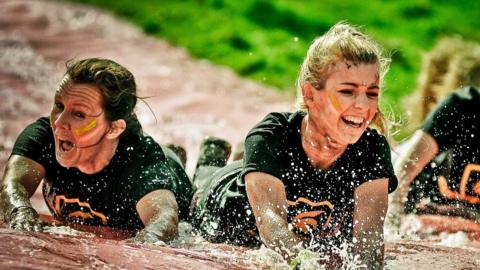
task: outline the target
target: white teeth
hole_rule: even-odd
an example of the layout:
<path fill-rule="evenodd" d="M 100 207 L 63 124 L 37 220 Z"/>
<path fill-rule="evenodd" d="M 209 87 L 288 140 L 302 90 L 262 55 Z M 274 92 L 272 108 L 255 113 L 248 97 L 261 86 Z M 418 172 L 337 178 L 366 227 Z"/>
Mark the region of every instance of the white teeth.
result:
<path fill-rule="evenodd" d="M 349 116 L 345 116 L 344 119 L 350 122 L 357 124 L 362 124 L 364 120 L 363 119 L 362 117 Z"/>

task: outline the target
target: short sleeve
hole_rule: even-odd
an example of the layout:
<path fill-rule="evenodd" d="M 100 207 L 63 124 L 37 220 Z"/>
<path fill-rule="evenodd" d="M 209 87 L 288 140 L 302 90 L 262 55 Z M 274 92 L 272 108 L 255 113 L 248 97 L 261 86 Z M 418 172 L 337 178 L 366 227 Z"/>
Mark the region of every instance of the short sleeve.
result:
<path fill-rule="evenodd" d="M 44 117 L 39 119 L 35 122 L 27 126 L 21 133 L 17 138 L 11 153 L 13 155 L 18 155 L 26 157 L 32 159 L 45 167 L 55 158 L 53 157 L 54 141 L 53 134 L 50 127 L 48 118 Z"/>
<path fill-rule="evenodd" d="M 454 134 L 461 126 L 461 121 L 458 121 L 460 117 L 459 107 L 457 103 L 457 98 L 451 95 L 439 104 L 436 108 L 427 118 L 424 122 L 421 128 L 432 136 L 440 146 L 447 147 L 451 146 L 455 142 L 455 138 Z"/>
<path fill-rule="evenodd" d="M 281 165 L 279 156 L 280 152 L 279 142 L 278 139 L 273 136 L 257 134 L 246 137 L 245 146 L 244 168 L 241 174 L 242 179 L 247 173 L 256 171 L 266 173 L 271 175 L 281 180 Z"/>
<path fill-rule="evenodd" d="M 169 160 L 160 146 L 152 139 L 148 137 L 147 142 L 148 146 L 145 153 L 138 156 L 143 157 L 136 162 L 138 165 L 128 174 L 130 174 L 129 178 L 132 179 L 133 186 L 129 196 L 136 202 L 137 202 L 144 196 L 153 191 L 163 189 L 172 191 L 174 194 L 182 214 L 185 214 L 186 208 L 188 208 L 192 193 L 192 187 L 187 175 L 178 164 L 178 168 L 174 168 L 171 163 L 176 161 L 172 160 Z"/>
<path fill-rule="evenodd" d="M 441 102 L 427 118 L 422 126 L 423 130 L 431 135 L 436 141 L 439 146 L 441 151 L 451 148 L 458 144 L 459 141 L 464 141 L 466 134 L 469 134 L 478 122 L 478 106 L 480 99 L 480 90 L 474 87 L 465 87 L 454 91 Z"/>
<path fill-rule="evenodd" d="M 249 172 L 257 171 L 269 174 L 281 180 L 282 159 L 281 156 L 284 151 L 284 142 L 288 128 L 288 122 L 284 114 L 280 113 L 270 113 L 258 124 L 250 131 L 246 138 L 245 143 L 244 169 L 241 174 L 242 179 Z"/>
<path fill-rule="evenodd" d="M 393 192 L 396 188 L 398 184 L 398 181 L 394 171 L 391 159 L 391 150 L 389 145 L 385 137 L 379 134 L 375 130 L 366 131 L 366 135 L 367 141 L 365 155 L 361 159 L 359 163 L 364 165 L 364 169 L 365 175 L 363 181 L 366 181 L 384 178 L 388 178 L 389 180 L 388 189 L 389 193 Z"/>

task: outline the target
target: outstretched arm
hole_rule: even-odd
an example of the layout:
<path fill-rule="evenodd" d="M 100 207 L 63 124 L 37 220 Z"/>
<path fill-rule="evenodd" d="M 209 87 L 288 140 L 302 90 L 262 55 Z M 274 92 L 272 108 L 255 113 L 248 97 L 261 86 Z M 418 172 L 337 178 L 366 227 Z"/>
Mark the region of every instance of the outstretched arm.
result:
<path fill-rule="evenodd" d="M 388 179 L 384 178 L 366 182 L 355 189 L 355 201 L 353 230 L 354 242 L 354 250 L 355 254 L 359 255 L 361 260 L 362 264 L 366 264 L 368 269 L 383 269 L 384 253 L 384 244 L 383 229 L 384 221 L 387 209 L 388 199 Z"/>
<path fill-rule="evenodd" d="M 252 172 L 245 175 L 246 188 L 248 199 L 256 219 L 256 224 L 261 238 L 264 244 L 280 253 L 285 259 L 289 260 L 296 255 L 296 247 L 302 241 L 296 234 L 288 229 L 287 212 L 287 202 L 285 188 L 282 182 L 277 178 L 268 174 L 260 172 Z"/>
<path fill-rule="evenodd" d="M 37 212 L 31 207 L 30 198 L 34 193 L 39 184 L 45 175 L 45 171 L 42 165 L 28 158 L 17 155 L 12 155 L 8 161 L 1 185 L 0 194 L 0 208 L 3 220 L 7 222 L 12 229 L 27 230 L 41 230 L 41 224 Z"/>
<path fill-rule="evenodd" d="M 140 199 L 136 205 L 137 212 L 145 226 L 145 228 L 138 233 L 134 240 L 135 241 L 143 243 L 145 242 L 152 243 L 159 241 L 168 241 L 173 239 L 178 233 L 178 205 L 174 193 L 169 190 L 162 189 L 160 190 L 156 190 L 149 193 Z"/>
<path fill-rule="evenodd" d="M 421 130 L 417 130 L 410 140 L 406 153 L 397 159 L 394 165 L 394 169 L 398 178 L 398 186 L 396 190 L 392 195 L 392 208 L 397 208 L 396 211 L 403 211 L 403 208 L 406 202 L 409 189 L 413 181 L 427 164 L 435 157 L 439 150 L 438 145 L 433 137 L 427 133 Z"/>

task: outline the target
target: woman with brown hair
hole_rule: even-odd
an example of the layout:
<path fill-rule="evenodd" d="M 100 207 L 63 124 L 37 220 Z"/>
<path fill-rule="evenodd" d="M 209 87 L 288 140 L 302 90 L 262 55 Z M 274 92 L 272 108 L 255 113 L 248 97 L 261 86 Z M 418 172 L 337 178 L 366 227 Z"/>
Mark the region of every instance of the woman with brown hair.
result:
<path fill-rule="evenodd" d="M 29 125 L 18 137 L 7 164 L 0 191 L 0 207 L 2 215 L 12 229 L 25 230 L 40 230 L 43 225 L 29 199 L 43 179 L 43 195 L 49 209 L 56 220 L 66 225 L 78 224 L 110 227 L 138 232 L 135 239 L 141 242 L 147 241 L 170 240 L 177 234 L 178 219 L 186 216 L 191 194 L 190 183 L 179 160 L 172 151 L 159 145 L 149 136 L 145 136 L 134 112 L 137 100 L 136 85 L 133 75 L 124 67 L 111 60 L 92 58 L 67 64 L 67 70 L 56 92 L 50 117 L 44 117 Z"/>

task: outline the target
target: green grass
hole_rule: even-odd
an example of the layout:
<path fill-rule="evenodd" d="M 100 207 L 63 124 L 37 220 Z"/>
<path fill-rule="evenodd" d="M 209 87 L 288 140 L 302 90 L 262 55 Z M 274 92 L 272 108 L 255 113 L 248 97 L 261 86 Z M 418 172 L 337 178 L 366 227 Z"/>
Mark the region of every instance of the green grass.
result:
<path fill-rule="evenodd" d="M 426 0 L 398 1 L 391 0 L 375 1 L 354 0 L 349 2 L 334 0 L 313 1 L 275 0 L 185 0 L 181 1 L 169 0 L 138 0 L 133 2 L 129 0 L 70 0 L 97 6 L 111 11 L 141 27 L 148 34 L 162 38 L 177 46 L 186 47 L 194 57 L 208 59 L 214 63 L 231 67 L 240 75 L 277 88 L 281 91 L 294 92 L 294 82 L 301 62 L 311 41 L 341 19 L 353 24 L 362 26 L 362 29 L 380 42 L 392 56 L 393 63 L 386 79 L 383 107 L 389 104 L 397 115 L 401 112 L 399 101 L 415 88 L 421 62 L 421 54 L 430 49 L 438 38 L 447 35 L 459 34 L 469 40 L 480 41 L 480 1 L 462 0 L 453 1 L 443 0 L 432 1 Z"/>

